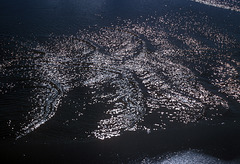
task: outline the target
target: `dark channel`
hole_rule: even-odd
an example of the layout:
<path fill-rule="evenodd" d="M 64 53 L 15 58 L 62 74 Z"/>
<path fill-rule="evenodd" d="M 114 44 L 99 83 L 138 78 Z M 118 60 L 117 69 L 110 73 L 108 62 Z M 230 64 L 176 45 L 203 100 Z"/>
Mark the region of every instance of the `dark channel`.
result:
<path fill-rule="evenodd" d="M 162 163 L 166 164 L 217 163 L 240 163 L 240 0 L 235 0 L 0 0 L 0 151 L 1 163 L 29 162 L 34 163 Z"/>

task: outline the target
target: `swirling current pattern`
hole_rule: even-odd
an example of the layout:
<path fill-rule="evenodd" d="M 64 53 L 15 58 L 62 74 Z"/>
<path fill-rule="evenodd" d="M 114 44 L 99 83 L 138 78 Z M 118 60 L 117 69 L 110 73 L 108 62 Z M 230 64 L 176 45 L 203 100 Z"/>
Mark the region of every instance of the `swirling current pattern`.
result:
<path fill-rule="evenodd" d="M 33 131 L 53 118 L 57 121 L 55 129 L 59 128 L 67 130 L 68 134 L 73 139 L 80 139 L 86 137 L 95 137 L 99 139 L 105 139 L 120 135 L 125 131 L 147 130 L 146 131 L 167 129 L 172 125 L 194 123 L 201 121 L 209 121 L 221 116 L 229 110 L 229 97 L 238 105 L 240 101 L 239 62 L 231 50 L 239 47 L 235 38 L 226 34 L 220 29 L 211 24 L 209 18 L 205 16 L 201 20 L 193 13 L 188 13 L 184 16 L 175 13 L 160 17 L 151 17 L 142 23 L 127 21 L 123 24 L 109 28 L 101 28 L 92 32 L 84 30 L 73 36 L 51 37 L 43 43 L 36 44 L 22 41 L 15 52 L 3 51 L 7 54 L 13 53 L 11 57 L 6 57 L 1 63 L 1 89 L 1 105 L 10 108 L 6 103 L 8 96 L 18 95 L 19 99 L 19 109 L 14 108 L 9 114 L 9 118 L 2 122 L 4 129 L 0 132 L 2 138 L 12 137 L 19 138 L 24 136 Z M 78 89 L 82 91 L 76 94 L 79 98 L 67 100 L 73 91 Z M 63 117 L 57 114 L 62 112 L 67 116 Z M 28 96 L 27 101 L 19 95 Z M 60 108 L 69 103 L 65 109 Z M 204 18 L 204 24 L 200 22 Z"/>

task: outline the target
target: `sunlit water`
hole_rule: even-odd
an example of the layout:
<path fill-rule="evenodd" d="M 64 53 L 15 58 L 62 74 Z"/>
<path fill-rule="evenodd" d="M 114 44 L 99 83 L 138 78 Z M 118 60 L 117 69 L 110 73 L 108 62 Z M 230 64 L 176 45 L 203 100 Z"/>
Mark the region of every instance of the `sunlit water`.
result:
<path fill-rule="evenodd" d="M 0 107 L 1 125 L 0 136 L 2 140 L 13 139 L 20 139 L 31 134 L 47 136 L 54 139 L 60 139 L 74 141 L 85 141 L 91 139 L 98 139 L 103 140 L 119 136 L 128 131 L 149 133 L 199 123 L 206 125 L 210 124 L 221 125 L 230 122 L 239 127 L 240 87 L 239 75 L 240 61 L 239 55 L 240 43 L 239 31 L 228 32 L 223 27 L 219 27 L 206 14 L 189 11 L 183 12 L 169 12 L 162 16 L 150 15 L 144 20 L 140 17 L 133 19 L 124 19 L 118 18 L 122 23 L 104 27 L 92 27 L 83 29 L 72 35 L 52 35 L 36 38 L 26 39 L 22 37 L 13 37 L 1 36 L 1 50 L 2 54 L 0 66 Z M 201 3 L 212 6 L 239 12 L 239 1 L 201 1 L 195 0 Z M 229 112 L 236 116 L 229 118 L 225 115 Z M 197 155 L 196 160 L 201 161 L 203 155 Z M 176 160 L 174 155 L 169 162 Z M 188 157 L 189 153 L 183 155 Z"/>
<path fill-rule="evenodd" d="M 211 164 L 215 163 L 220 164 L 235 164 L 239 163 L 239 159 L 238 159 L 231 161 L 226 161 L 215 158 L 205 154 L 199 152 L 195 150 L 190 150 L 192 151 L 177 152 L 173 154 L 170 154 L 163 156 L 151 158 L 144 158 L 143 160 L 133 161 L 129 162 L 133 164 L 135 163 L 148 164 L 191 164 L 195 163 L 200 164 Z"/>
<path fill-rule="evenodd" d="M 240 12 L 240 2 L 237 0 L 191 0 L 193 1 L 205 4 L 206 5 L 217 7 L 221 8 L 235 11 Z"/>

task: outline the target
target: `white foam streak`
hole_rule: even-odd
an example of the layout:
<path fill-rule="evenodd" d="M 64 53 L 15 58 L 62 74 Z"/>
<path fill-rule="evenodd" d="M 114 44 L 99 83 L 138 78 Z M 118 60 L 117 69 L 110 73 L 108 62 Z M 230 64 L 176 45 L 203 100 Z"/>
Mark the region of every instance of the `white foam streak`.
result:
<path fill-rule="evenodd" d="M 240 12 L 240 5 L 238 1 L 234 0 L 229 1 L 227 0 L 192 0 L 192 1 L 200 3 L 207 5 L 216 7 L 229 10 Z"/>

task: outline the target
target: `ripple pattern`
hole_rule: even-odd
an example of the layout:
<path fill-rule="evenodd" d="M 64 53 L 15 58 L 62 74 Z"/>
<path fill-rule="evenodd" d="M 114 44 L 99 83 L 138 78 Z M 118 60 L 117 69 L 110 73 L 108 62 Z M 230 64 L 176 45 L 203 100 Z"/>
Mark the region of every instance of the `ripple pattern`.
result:
<path fill-rule="evenodd" d="M 236 39 L 226 34 L 211 24 L 208 17 L 204 17 L 205 23 L 200 23 L 201 19 L 192 13 L 181 15 L 175 13 L 160 17 L 152 17 L 141 23 L 128 21 L 121 25 L 108 28 L 101 28 L 92 32 L 84 30 L 73 36 L 50 37 L 44 43 L 31 44 L 22 41 L 17 50 L 12 52 L 3 51 L 7 54 L 12 53 L 12 57 L 6 57 L 0 67 L 1 83 L 0 87 L 1 95 L 6 101 L 1 101 L 1 106 L 6 106 L 5 114 L 12 108 L 9 117 L 2 121 L 5 129 L 0 133 L 2 138 L 12 136 L 20 138 L 36 130 L 41 126 L 49 126 L 50 131 L 55 131 L 60 127 L 74 139 L 84 136 L 105 139 L 121 135 L 125 131 L 142 131 L 163 130 L 179 124 L 187 124 L 214 120 L 214 118 L 223 116 L 225 112 L 229 111 L 229 97 L 233 98 L 236 104 L 240 104 L 239 62 L 237 58 L 232 58 L 234 52 L 230 52 L 230 48 L 238 48 Z M 18 95 L 22 94 L 29 98 L 23 102 L 19 102 L 22 109 L 16 109 L 13 104 L 9 104 L 14 94 Z M 75 93 L 75 97 L 79 96 L 78 102 L 68 100 L 69 106 L 64 109 L 60 108 L 67 104 L 66 98 L 79 88 L 83 93 Z M 50 124 L 50 120 L 54 120 L 58 123 Z M 64 118 L 64 111 L 68 113 Z M 11 133 L 7 132 L 9 128 L 11 128 Z M 76 125 L 71 128 L 72 122 Z M 85 117 L 90 119 L 86 121 Z"/>

